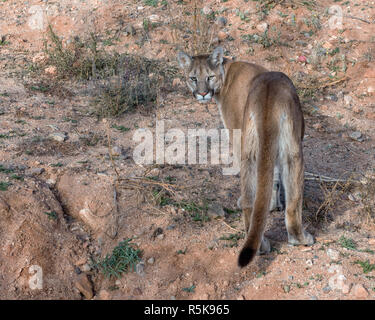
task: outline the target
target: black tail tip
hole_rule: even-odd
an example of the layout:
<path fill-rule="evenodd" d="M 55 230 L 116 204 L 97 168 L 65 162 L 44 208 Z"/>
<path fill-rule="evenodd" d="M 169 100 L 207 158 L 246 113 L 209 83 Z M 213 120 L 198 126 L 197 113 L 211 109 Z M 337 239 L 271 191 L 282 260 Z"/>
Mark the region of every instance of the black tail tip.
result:
<path fill-rule="evenodd" d="M 238 260 L 238 265 L 242 268 L 249 264 L 252 260 L 254 257 L 256 253 L 256 251 L 251 248 L 247 247 L 246 247 L 241 250 Z"/>

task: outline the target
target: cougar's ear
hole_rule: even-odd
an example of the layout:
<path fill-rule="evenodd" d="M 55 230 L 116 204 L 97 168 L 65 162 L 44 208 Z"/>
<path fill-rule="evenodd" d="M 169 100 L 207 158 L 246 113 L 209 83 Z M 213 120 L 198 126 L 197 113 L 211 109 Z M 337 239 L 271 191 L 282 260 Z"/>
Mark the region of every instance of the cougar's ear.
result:
<path fill-rule="evenodd" d="M 223 60 L 224 52 L 222 47 L 216 47 L 212 53 L 209 58 L 212 65 L 216 67 L 221 64 L 222 64 Z"/>
<path fill-rule="evenodd" d="M 180 66 L 183 69 L 187 69 L 191 66 L 192 60 L 192 58 L 184 52 L 180 51 L 178 54 L 177 58 Z"/>

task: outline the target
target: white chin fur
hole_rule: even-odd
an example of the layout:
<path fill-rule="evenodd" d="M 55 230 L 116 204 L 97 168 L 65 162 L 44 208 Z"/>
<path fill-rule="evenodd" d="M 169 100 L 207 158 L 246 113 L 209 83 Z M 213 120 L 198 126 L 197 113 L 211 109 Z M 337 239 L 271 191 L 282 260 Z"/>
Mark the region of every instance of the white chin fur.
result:
<path fill-rule="evenodd" d="M 206 103 L 210 101 L 211 101 L 212 96 L 213 95 L 209 94 L 205 96 L 204 97 L 198 94 L 196 96 L 197 100 L 201 103 Z"/>

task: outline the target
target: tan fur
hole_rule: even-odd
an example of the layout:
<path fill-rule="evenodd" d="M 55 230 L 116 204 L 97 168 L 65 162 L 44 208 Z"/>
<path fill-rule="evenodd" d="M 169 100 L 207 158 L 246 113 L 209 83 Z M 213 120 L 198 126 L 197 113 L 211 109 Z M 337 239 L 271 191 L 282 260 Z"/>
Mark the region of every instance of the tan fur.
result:
<path fill-rule="evenodd" d="M 180 52 L 178 58 L 181 67 L 185 70 L 188 86 L 199 101 L 208 102 L 211 95 L 216 101 L 225 127 L 229 129 L 241 129 L 241 204 L 247 236 L 238 263 L 242 267 L 248 264 L 259 250 L 266 252 L 270 250 L 269 242 L 263 236 L 267 215 L 270 209 L 271 203 L 277 203 L 276 199 L 272 199 L 274 182 L 279 179 L 274 172 L 280 170 L 282 183 L 284 187 L 286 204 L 285 218 L 288 235 L 288 241 L 293 244 L 302 244 L 309 245 L 314 242 L 313 237 L 302 228 L 302 207 L 304 167 L 302 149 L 302 140 L 304 133 L 304 121 L 298 96 L 292 82 L 285 74 L 278 72 L 270 72 L 258 65 L 246 62 L 236 62 L 224 58 L 221 47 L 215 49 L 211 55 L 203 55 L 192 57 Z"/>

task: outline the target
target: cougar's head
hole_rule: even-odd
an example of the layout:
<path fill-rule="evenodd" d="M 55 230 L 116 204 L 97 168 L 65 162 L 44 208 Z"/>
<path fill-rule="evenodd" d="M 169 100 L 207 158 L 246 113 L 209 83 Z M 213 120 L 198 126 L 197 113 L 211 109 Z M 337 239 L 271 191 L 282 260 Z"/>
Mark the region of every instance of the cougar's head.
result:
<path fill-rule="evenodd" d="M 217 47 L 210 55 L 200 55 L 191 57 L 183 52 L 178 52 L 178 61 L 181 68 L 185 71 L 186 77 L 186 82 L 189 88 L 198 101 L 204 103 L 209 102 L 215 93 L 219 92 L 224 80 L 223 55 L 223 50 L 221 47 Z"/>

